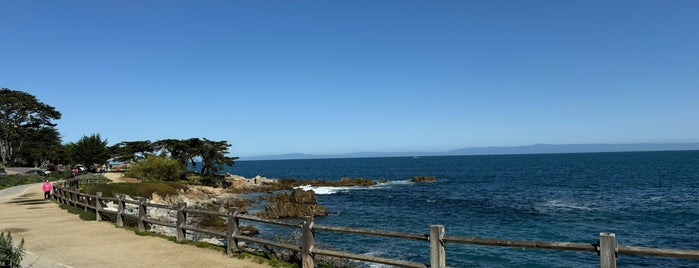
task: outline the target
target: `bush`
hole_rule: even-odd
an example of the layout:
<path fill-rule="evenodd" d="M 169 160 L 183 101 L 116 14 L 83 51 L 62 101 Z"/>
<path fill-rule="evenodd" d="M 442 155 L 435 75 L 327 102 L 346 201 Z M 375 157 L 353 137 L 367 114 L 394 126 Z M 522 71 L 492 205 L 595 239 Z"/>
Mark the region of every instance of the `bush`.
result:
<path fill-rule="evenodd" d="M 12 242 L 12 238 L 9 232 L 6 237 L 3 231 L 0 235 L 0 267 L 18 268 L 21 267 L 21 262 L 23 258 L 25 253 L 24 248 L 24 239 L 21 240 L 19 246 L 15 247 Z"/>
<path fill-rule="evenodd" d="M 56 170 L 51 172 L 50 177 L 53 179 L 59 180 L 64 179 L 68 179 L 72 177 L 73 175 L 71 170 L 67 170 L 63 171 Z"/>
<path fill-rule="evenodd" d="M 12 187 L 20 185 L 44 182 L 47 178 L 36 175 L 8 175 L 4 176 L 0 176 L 0 189 Z"/>
<path fill-rule="evenodd" d="M 187 171 L 178 161 L 161 156 L 148 156 L 147 158 L 132 165 L 131 169 L 125 173 L 125 177 L 131 177 L 140 179 L 144 181 L 174 181 L 183 179 Z"/>
<path fill-rule="evenodd" d="M 156 193 L 161 196 L 174 195 L 180 190 L 186 191 L 189 187 L 185 184 L 177 182 L 170 182 L 150 183 L 116 183 L 104 184 L 88 185 L 83 188 L 84 191 L 90 194 L 94 194 L 101 191 L 104 197 L 112 197 L 118 194 L 124 194 L 133 197 L 140 197 L 151 198 L 153 193 Z"/>

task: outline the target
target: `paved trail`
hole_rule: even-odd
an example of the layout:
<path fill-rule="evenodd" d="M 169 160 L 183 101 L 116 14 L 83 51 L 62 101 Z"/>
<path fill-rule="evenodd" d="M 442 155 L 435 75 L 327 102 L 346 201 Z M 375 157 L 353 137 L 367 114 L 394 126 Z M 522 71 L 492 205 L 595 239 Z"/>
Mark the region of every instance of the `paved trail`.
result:
<path fill-rule="evenodd" d="M 26 253 L 22 267 L 52 268 L 59 267 L 246 267 L 270 267 L 247 260 L 243 260 L 228 257 L 221 251 L 198 248 L 194 246 L 177 244 L 161 238 L 135 235 L 132 231 L 118 228 L 108 222 L 83 221 L 75 215 L 58 208 L 58 204 L 44 200 L 41 183 L 14 187 L 0 191 L 0 231 L 12 233 L 14 243 L 17 243 L 24 237 Z"/>

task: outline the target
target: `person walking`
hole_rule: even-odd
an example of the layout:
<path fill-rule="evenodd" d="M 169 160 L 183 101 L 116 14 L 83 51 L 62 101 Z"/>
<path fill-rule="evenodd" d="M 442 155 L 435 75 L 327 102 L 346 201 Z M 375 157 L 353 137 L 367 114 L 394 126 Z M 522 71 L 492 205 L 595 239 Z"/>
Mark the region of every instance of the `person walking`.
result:
<path fill-rule="evenodd" d="M 44 192 L 44 198 L 49 200 L 51 192 L 52 188 L 52 184 L 48 181 L 50 180 L 45 180 L 47 181 L 43 184 L 42 188 Z"/>

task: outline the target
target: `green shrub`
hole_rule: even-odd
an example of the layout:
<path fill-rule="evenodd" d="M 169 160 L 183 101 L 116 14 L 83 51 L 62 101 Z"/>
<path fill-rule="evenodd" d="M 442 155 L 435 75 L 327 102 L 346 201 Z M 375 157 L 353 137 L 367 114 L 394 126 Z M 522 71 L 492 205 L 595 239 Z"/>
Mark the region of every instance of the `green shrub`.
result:
<path fill-rule="evenodd" d="M 8 188 L 19 185 L 29 184 L 42 182 L 47 179 L 38 175 L 7 175 L 5 176 L 0 176 L 0 189 Z"/>
<path fill-rule="evenodd" d="M 72 176 L 73 175 L 71 170 L 66 170 L 64 171 L 52 171 L 50 175 L 50 178 L 58 180 L 71 178 Z"/>
<path fill-rule="evenodd" d="M 180 190 L 186 190 L 189 188 L 186 184 L 178 182 L 146 182 L 142 183 L 114 183 L 106 184 L 86 185 L 82 190 L 93 195 L 98 192 L 102 192 L 102 195 L 106 197 L 114 197 L 118 194 L 124 194 L 134 198 L 139 197 L 151 198 L 153 193 L 156 193 L 161 196 L 173 195 L 177 194 Z"/>
<path fill-rule="evenodd" d="M 0 267 L 18 268 L 21 267 L 21 262 L 23 258 L 25 253 L 24 246 L 24 239 L 22 239 L 19 245 L 15 247 L 12 242 L 12 237 L 9 231 L 6 237 L 3 231 L 0 234 Z"/>
<path fill-rule="evenodd" d="M 125 173 L 125 177 L 131 177 L 140 179 L 144 181 L 175 181 L 183 179 L 187 171 L 178 161 L 161 156 L 148 156 L 147 158 L 132 165 L 131 169 Z"/>

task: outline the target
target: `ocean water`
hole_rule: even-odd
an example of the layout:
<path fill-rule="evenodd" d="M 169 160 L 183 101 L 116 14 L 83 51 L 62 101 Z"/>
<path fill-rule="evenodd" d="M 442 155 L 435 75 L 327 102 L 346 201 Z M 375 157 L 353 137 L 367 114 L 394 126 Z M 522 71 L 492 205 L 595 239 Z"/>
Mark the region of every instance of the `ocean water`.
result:
<path fill-rule="evenodd" d="M 326 206 L 331 215 L 315 219 L 318 224 L 428 234 L 429 225 L 444 224 L 448 235 L 509 239 L 587 243 L 596 243 L 600 232 L 614 232 L 620 245 L 699 250 L 699 151 L 674 151 L 670 152 L 646 152 L 521 155 L 414 157 L 255 161 L 240 161 L 226 172 L 249 177 L 259 175 L 271 178 L 281 178 L 338 180 L 343 177 L 362 177 L 376 180 L 387 179 L 387 183 L 371 187 L 343 188 L 315 188 L 318 202 Z M 599 267 L 599 258 L 595 253 L 446 244 L 447 265 L 451 267 Z M 316 233 L 316 242 L 326 247 L 355 253 L 429 263 L 429 242 L 321 232 Z M 699 267 L 699 260 L 621 255 L 617 258 L 619 267 Z M 436 176 L 437 181 L 432 183 L 410 183 L 409 178 L 420 175 Z"/>

